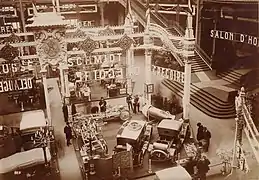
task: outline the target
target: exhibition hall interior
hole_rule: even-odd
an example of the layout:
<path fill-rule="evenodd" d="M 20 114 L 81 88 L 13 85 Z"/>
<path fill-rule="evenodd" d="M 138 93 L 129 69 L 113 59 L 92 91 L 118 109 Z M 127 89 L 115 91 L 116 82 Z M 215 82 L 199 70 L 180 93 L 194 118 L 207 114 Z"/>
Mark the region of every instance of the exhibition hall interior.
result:
<path fill-rule="evenodd" d="M 259 58 L 259 0 L 72 0 L 0 0 L 0 180 L 166 180 L 240 180 L 259 179 Z"/>

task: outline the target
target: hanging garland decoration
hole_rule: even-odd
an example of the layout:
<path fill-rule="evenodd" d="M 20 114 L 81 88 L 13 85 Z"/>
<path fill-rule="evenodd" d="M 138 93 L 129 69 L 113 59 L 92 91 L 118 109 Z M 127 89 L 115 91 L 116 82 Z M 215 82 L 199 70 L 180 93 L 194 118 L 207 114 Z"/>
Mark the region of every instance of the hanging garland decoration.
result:
<path fill-rule="evenodd" d="M 1 57 L 6 60 L 11 61 L 12 61 L 17 57 L 19 56 L 19 52 L 18 48 L 11 46 L 8 42 L 0 51 L 0 57 Z"/>

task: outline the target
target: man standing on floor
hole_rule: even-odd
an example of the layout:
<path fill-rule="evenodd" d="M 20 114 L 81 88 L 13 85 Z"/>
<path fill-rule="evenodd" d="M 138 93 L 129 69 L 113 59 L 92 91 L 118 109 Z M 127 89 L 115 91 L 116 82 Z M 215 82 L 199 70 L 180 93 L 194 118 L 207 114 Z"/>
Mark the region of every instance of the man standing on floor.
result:
<path fill-rule="evenodd" d="M 67 123 L 65 127 L 64 126 L 64 131 L 67 143 L 67 146 L 71 145 L 70 139 L 71 141 L 72 137 L 72 128 L 70 126 L 68 122 Z"/>
<path fill-rule="evenodd" d="M 204 148 L 205 152 L 208 152 L 209 147 L 210 143 L 211 134 L 209 130 L 205 127 L 203 128 L 204 132 L 203 131 L 204 135 L 205 143 Z"/>
<path fill-rule="evenodd" d="M 206 175 L 210 169 L 209 167 L 210 163 L 210 161 L 205 157 L 207 156 L 202 156 L 200 160 L 199 160 L 197 164 L 198 176 L 200 180 L 206 180 Z"/>
<path fill-rule="evenodd" d="M 68 108 L 66 104 L 64 102 L 62 108 L 64 119 L 65 122 L 68 122 Z"/>
<path fill-rule="evenodd" d="M 106 111 L 106 106 L 107 104 L 103 97 L 102 96 L 100 102 L 99 100 L 100 112 L 105 113 Z"/>
<path fill-rule="evenodd" d="M 133 96 L 129 95 L 126 97 L 126 103 L 127 101 L 129 111 L 132 110 L 133 111 L 132 97 Z"/>
<path fill-rule="evenodd" d="M 200 140 L 204 139 L 204 130 L 202 125 L 199 121 L 199 123 L 197 123 L 198 128 L 197 131 L 197 137 L 196 135 L 197 141 L 202 141 Z"/>
<path fill-rule="evenodd" d="M 134 109 L 133 111 L 136 115 L 136 113 L 141 111 L 139 109 L 140 107 L 139 98 L 137 94 L 134 99 L 134 104 L 133 102 Z"/>
<path fill-rule="evenodd" d="M 75 104 L 72 104 L 71 107 L 71 112 L 73 121 L 74 120 L 74 116 L 77 112 Z"/>

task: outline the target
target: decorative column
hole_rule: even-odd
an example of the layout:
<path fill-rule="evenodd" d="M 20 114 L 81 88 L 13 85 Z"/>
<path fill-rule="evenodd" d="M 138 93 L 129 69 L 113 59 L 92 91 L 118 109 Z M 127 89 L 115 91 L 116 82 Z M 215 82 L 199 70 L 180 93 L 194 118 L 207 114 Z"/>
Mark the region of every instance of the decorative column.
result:
<path fill-rule="evenodd" d="M 132 59 L 134 55 L 133 54 L 133 40 L 131 39 L 127 36 L 128 37 L 123 39 L 125 39 L 124 41 L 126 42 L 127 40 L 127 48 L 126 46 L 122 49 L 126 49 L 126 70 L 127 88 L 127 92 L 128 94 L 132 94 L 133 92 L 132 86 L 133 64 L 132 65 L 133 60 Z M 131 12 L 130 8 L 130 4 L 128 1 L 129 5 L 128 3 L 129 8 L 128 13 L 125 19 L 124 28 L 124 33 L 127 35 L 129 35 L 133 33 L 133 24 Z"/>
<path fill-rule="evenodd" d="M 199 46 L 200 46 L 201 30 L 201 18 L 202 20 L 201 16 L 201 12 L 203 4 L 203 0 L 197 0 L 197 4 L 196 17 L 196 27 L 195 36 L 196 40 L 195 43 Z"/>
<path fill-rule="evenodd" d="M 67 45 L 65 39 L 65 34 L 66 28 L 65 28 L 67 24 L 62 16 L 53 9 L 53 12 L 38 13 L 34 4 L 33 3 L 34 19 L 33 23 L 26 26 L 33 33 L 35 38 L 37 55 L 38 55 L 41 69 L 41 72 L 43 76 L 42 81 L 44 86 L 44 90 L 46 105 L 47 114 L 49 123 L 49 126 L 52 126 L 51 119 L 50 107 L 48 95 L 47 81 L 46 76 L 48 72 L 46 68 L 50 66 L 55 68 L 61 66 L 67 65 Z M 48 20 L 51 18 L 51 21 Z"/>
<path fill-rule="evenodd" d="M 190 106 L 190 97 L 191 79 L 191 64 L 190 57 L 193 56 L 194 56 L 195 45 L 195 41 L 193 33 L 192 20 L 192 14 L 189 12 L 187 16 L 187 24 L 185 32 L 184 42 L 183 51 L 183 55 L 185 59 L 184 81 L 184 89 L 183 106 L 183 119 L 185 120 L 189 120 Z"/>
<path fill-rule="evenodd" d="M 44 88 L 44 92 L 46 107 L 47 117 L 48 121 L 48 125 L 51 125 L 52 123 L 51 116 L 50 105 L 48 92 L 47 77 L 47 70 L 41 70 L 40 72 L 42 75 L 42 81 Z"/>
<path fill-rule="evenodd" d="M 64 75 L 64 86 L 65 90 L 64 88 L 64 93 L 65 97 L 70 97 L 69 85 L 68 76 L 68 67 L 64 67 L 63 69 Z"/>
<path fill-rule="evenodd" d="M 101 26 L 104 27 L 105 26 L 104 23 L 105 25 L 104 20 L 105 22 L 104 17 L 104 4 L 105 3 L 101 2 L 99 4 L 100 13 L 101 19 Z"/>
<path fill-rule="evenodd" d="M 144 92 L 146 95 L 145 94 L 146 100 L 146 104 L 151 104 L 151 93 L 148 92 L 148 86 L 152 84 L 151 77 L 152 73 L 151 72 L 152 54 L 152 50 L 150 49 L 145 49 L 145 87 Z"/>
<path fill-rule="evenodd" d="M 62 100 L 65 100 L 63 99 L 65 96 L 65 86 L 64 73 L 64 69 L 63 71 L 64 67 L 63 66 L 59 66 L 60 73 L 60 77 L 61 89 Z"/>
<path fill-rule="evenodd" d="M 237 96 L 235 100 L 236 114 L 236 126 L 234 144 L 233 150 L 232 167 L 231 172 L 229 176 L 225 179 L 235 179 L 239 180 L 243 179 L 239 177 L 241 177 L 242 168 L 241 165 L 247 168 L 247 164 L 243 154 L 242 141 L 243 137 L 242 136 L 245 125 L 245 123 L 243 111 L 245 94 L 245 90 L 243 86 L 239 92 L 238 98 Z"/>
<path fill-rule="evenodd" d="M 218 71 L 218 64 L 217 66 L 215 57 L 216 51 L 216 38 L 213 38 L 212 47 L 212 55 L 211 53 L 212 65 L 211 63 L 212 68 L 216 68 Z M 214 18 L 212 19 L 214 27 L 213 28 L 214 32 L 217 28 L 218 18 L 218 10 L 214 8 L 213 10 L 214 14 Z"/>

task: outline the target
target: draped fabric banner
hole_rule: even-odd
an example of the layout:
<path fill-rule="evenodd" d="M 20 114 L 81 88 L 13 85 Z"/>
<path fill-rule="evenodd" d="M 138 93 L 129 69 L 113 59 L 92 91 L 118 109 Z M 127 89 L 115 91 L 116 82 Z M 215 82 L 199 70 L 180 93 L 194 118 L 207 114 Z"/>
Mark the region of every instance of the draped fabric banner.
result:
<path fill-rule="evenodd" d="M 152 65 L 152 72 L 156 75 L 164 77 L 164 78 L 168 79 L 182 83 L 184 83 L 184 72 L 174 70 L 167 68 L 160 67 L 158 66 Z"/>

